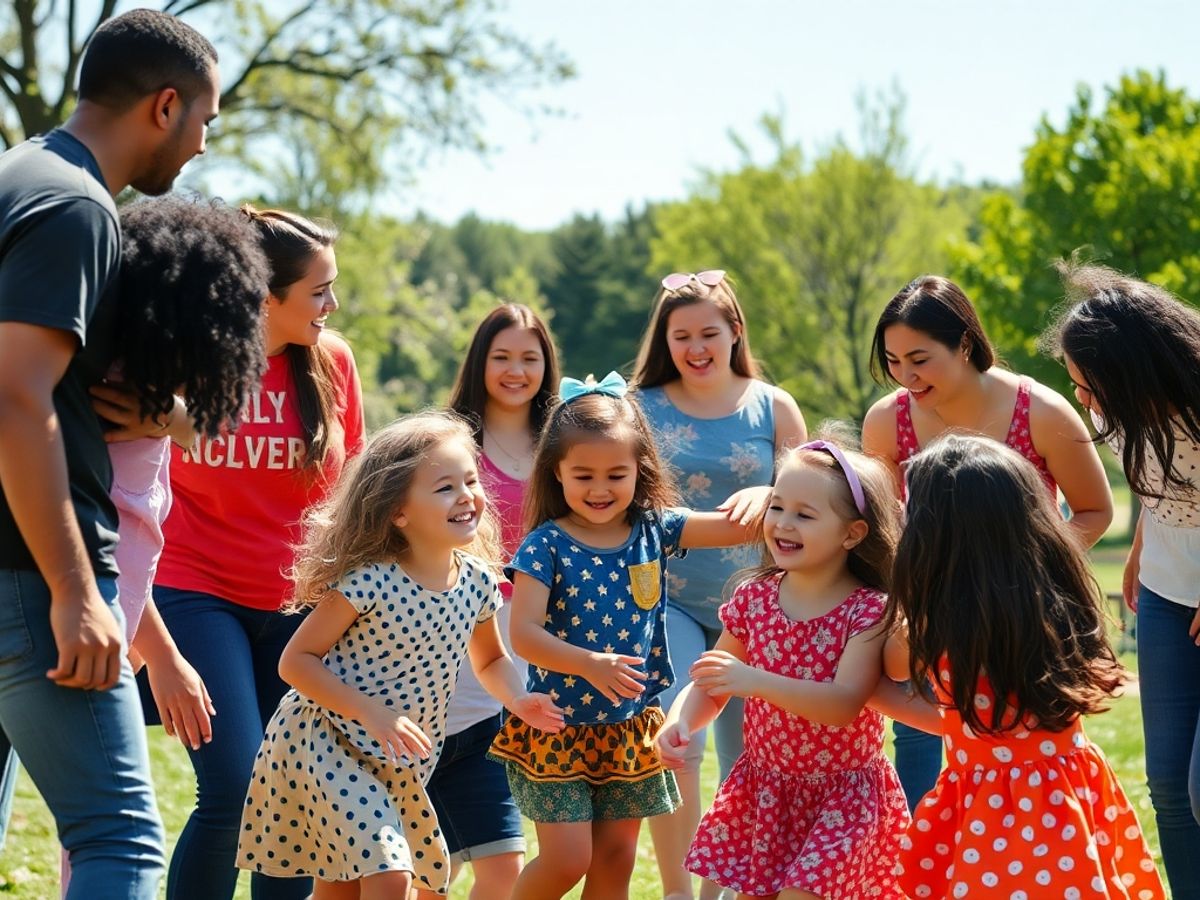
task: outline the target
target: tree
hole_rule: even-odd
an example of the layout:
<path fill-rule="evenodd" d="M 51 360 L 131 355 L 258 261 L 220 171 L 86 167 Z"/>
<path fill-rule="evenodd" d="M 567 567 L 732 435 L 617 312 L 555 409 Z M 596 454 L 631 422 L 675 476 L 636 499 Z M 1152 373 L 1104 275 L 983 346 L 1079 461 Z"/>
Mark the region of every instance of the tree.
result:
<path fill-rule="evenodd" d="M 367 197 L 392 173 L 407 173 L 431 146 L 487 147 L 477 108 L 484 93 L 502 91 L 510 101 L 515 92 L 571 76 L 571 66 L 553 45 L 537 46 L 500 25 L 498 0 L 426 0 L 418 4 L 394 0 L 165 0 L 161 9 L 184 17 L 212 39 L 221 53 L 226 82 L 223 88 L 221 125 L 211 136 L 215 152 L 230 154 L 288 194 L 312 190 L 317 198 L 303 208 L 326 207 L 352 189 Z M 7 14 L 0 13 L 0 135 L 4 148 L 63 122 L 74 104 L 76 72 L 89 34 L 117 12 L 118 0 L 101 0 L 93 16 L 85 17 L 75 0 L 12 0 Z"/>
<path fill-rule="evenodd" d="M 1167 85 L 1164 75 L 1138 71 L 1105 90 L 1106 98 L 1100 110 L 1093 110 L 1093 91 L 1081 85 L 1061 129 L 1044 116 L 1024 160 L 1022 182 L 1018 190 L 993 193 L 983 204 L 978 232 L 974 239 L 955 242 L 950 248 L 952 274 L 979 304 L 987 329 L 1011 365 L 1067 390 L 1068 384 L 1060 366 L 1037 353 L 1036 342 L 1051 309 L 1064 294 L 1050 263 L 1075 253 L 1168 287 L 1184 298 L 1200 299 L 1200 217 L 1196 212 L 1196 198 L 1200 196 L 1200 102 Z"/>
<path fill-rule="evenodd" d="M 706 172 L 689 200 L 661 208 L 656 219 L 659 235 L 652 242 L 652 260 L 657 271 L 723 268 L 729 272 L 747 316 L 752 348 L 778 382 L 796 396 L 810 420 L 830 416 L 858 421 L 880 389 L 869 379 L 869 346 L 876 317 L 888 299 L 913 276 L 942 268 L 944 241 L 962 231 L 967 219 L 959 192 L 917 182 L 912 174 L 902 127 L 903 99 L 895 92 L 890 97 L 860 98 L 860 148 L 855 150 L 839 136 L 809 164 L 798 144 L 787 141 L 781 119 L 766 115 L 761 123 L 775 155 L 765 166 L 754 162 L 746 143 L 734 137 L 743 155 L 742 168 L 730 173 Z"/>

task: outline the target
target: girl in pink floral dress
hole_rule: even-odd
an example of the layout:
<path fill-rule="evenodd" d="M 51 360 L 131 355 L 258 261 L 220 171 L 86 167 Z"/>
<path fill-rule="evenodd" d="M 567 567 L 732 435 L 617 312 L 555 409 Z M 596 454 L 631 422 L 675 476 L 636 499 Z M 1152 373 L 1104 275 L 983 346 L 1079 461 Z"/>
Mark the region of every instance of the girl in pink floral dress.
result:
<path fill-rule="evenodd" d="M 762 525 L 765 565 L 751 572 L 719 611 L 724 630 L 714 650 L 706 652 L 691 669 L 692 682 L 675 701 L 657 741 L 665 764 L 681 763 L 692 734 L 712 719 L 730 696 L 746 697 L 743 752 L 700 825 L 686 860 L 688 870 L 748 896 L 787 898 L 903 898 L 894 872 L 909 814 L 895 770 L 883 753 L 883 717 L 864 707 L 880 676 L 883 637 L 879 625 L 899 526 L 887 471 L 874 460 L 816 440 L 784 455 Z"/>

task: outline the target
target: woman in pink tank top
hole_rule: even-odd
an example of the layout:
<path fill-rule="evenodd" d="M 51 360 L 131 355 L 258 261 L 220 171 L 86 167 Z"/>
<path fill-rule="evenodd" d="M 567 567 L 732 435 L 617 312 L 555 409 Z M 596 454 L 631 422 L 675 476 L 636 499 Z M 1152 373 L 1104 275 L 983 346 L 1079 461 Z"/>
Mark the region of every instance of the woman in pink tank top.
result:
<path fill-rule="evenodd" d="M 1052 389 L 1000 367 L 973 305 L 958 286 L 944 277 L 927 275 L 910 282 L 888 302 L 877 323 L 872 344 L 872 371 L 878 382 L 896 384 L 899 389 L 875 403 L 864 418 L 862 437 L 864 451 L 881 458 L 895 472 L 898 497 L 905 493 L 900 465 L 935 438 L 949 432 L 981 434 L 1007 444 L 1032 462 L 1055 497 L 1060 489 L 1071 511 L 1071 524 L 1085 546 L 1094 545 L 1112 520 L 1112 497 L 1100 459 L 1085 424 L 1066 399 Z M 896 767 L 911 807 L 933 787 L 940 769 L 941 747 L 938 738 L 895 723 Z"/>

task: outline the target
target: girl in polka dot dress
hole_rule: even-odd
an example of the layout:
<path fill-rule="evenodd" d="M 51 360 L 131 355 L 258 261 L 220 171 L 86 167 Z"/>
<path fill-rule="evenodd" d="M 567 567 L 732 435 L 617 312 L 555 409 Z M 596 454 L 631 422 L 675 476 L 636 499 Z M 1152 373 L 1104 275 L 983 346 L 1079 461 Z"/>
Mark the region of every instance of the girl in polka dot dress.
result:
<path fill-rule="evenodd" d="M 549 693 L 563 709 L 566 725 L 560 734 L 551 734 L 519 712 L 509 718 L 493 743 L 490 755 L 505 764 L 510 787 L 521 811 L 536 822 L 540 854 L 522 870 L 512 900 L 561 897 L 584 878 L 584 896 L 616 900 L 628 897 L 641 818 L 673 811 L 680 802 L 674 778 L 662 765 L 653 738 L 663 720 L 657 697 L 674 679 L 665 638 L 666 562 L 688 547 L 727 546 L 747 541 L 752 532 L 732 514 L 671 508 L 675 489 L 658 456 L 651 428 L 618 374 L 612 372 L 597 384 L 563 378 L 560 403 L 550 415 L 540 438 L 526 500 L 526 524 L 533 526 L 510 565 L 514 583 L 511 637 L 514 650 L 530 662 L 529 685 Z"/>
<path fill-rule="evenodd" d="M 405 418 L 380 432 L 347 471 L 330 501 L 311 514 L 295 574 L 297 607 L 313 607 L 281 655 L 280 673 L 294 688 L 279 702 L 257 757 L 242 820 L 237 865 L 276 876 L 314 875 L 314 900 L 404 898 L 413 884 L 444 893 L 449 877 L 448 853 L 424 787 L 440 751 L 448 701 L 465 655 L 485 688 L 525 720 L 551 733 L 561 729 L 562 713 L 546 695 L 527 693 L 501 642 L 494 615 L 502 600 L 490 565 L 496 540 L 477 471 L 477 450 L 469 425 L 450 413 L 424 413 Z"/>
<path fill-rule="evenodd" d="M 1009 448 L 984 437 L 948 436 L 914 457 L 907 469 L 908 520 L 897 551 L 887 623 L 896 627 L 885 654 L 888 675 L 896 679 L 932 679 L 938 709 L 915 698 L 910 706 L 927 714 L 911 714 L 890 698 L 880 706 L 915 725 L 942 734 L 948 763 L 932 791 L 918 804 L 901 859 L 903 888 L 915 898 L 1163 898 L 1165 893 L 1134 812 L 1101 751 L 1085 735 L 1080 716 L 1101 712 L 1126 676 L 1107 640 L 1101 597 L 1080 544 L 1051 501 L 1034 466 Z M 898 690 L 884 679 L 880 697 Z"/>
<path fill-rule="evenodd" d="M 730 696 L 745 697 L 745 749 L 701 822 L 686 861 L 688 870 L 750 897 L 809 898 L 903 898 L 894 872 L 909 814 L 896 772 L 883 753 L 884 719 L 865 705 L 880 678 L 886 589 L 899 525 L 888 472 L 878 462 L 819 439 L 783 455 L 762 525 L 765 565 L 750 572 L 719 612 L 724 629 L 714 650 L 704 653 L 691 669 L 693 681 L 675 701 L 657 742 L 667 765 L 681 764 L 691 735 L 716 717 Z"/>

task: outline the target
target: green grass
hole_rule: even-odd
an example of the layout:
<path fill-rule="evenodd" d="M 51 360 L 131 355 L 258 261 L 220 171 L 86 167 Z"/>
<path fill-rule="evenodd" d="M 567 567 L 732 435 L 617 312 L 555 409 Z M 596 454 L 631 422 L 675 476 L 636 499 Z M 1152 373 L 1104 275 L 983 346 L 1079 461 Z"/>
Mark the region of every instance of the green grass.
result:
<path fill-rule="evenodd" d="M 0 856 L 0 896 L 23 900 L 46 900 L 57 896 L 58 851 L 50 815 L 26 777 L 21 775 L 8 842 Z M 1111 711 L 1088 721 L 1087 732 L 1103 748 L 1134 805 L 1156 858 L 1159 850 L 1156 829 L 1145 785 L 1141 714 L 1136 695 L 1119 698 Z M 170 843 L 178 835 L 194 798 L 194 778 L 186 755 L 180 745 L 157 728 L 150 730 L 152 764 L 160 806 Z M 647 829 L 643 828 L 631 893 L 638 900 L 661 897 L 656 865 Z M 1127 548 L 1109 537 L 1093 556 L 1098 579 L 1105 591 L 1118 591 Z M 707 753 L 702 774 L 703 784 L 709 798 L 715 790 L 717 779 L 715 753 Z M 469 874 L 459 879 L 450 892 L 454 900 L 466 900 L 470 882 Z M 249 900 L 248 880 L 244 873 L 239 883 L 238 900 Z M 536 841 L 531 823 L 526 823 L 531 855 L 536 852 Z M 1132 668 L 1136 668 L 1136 658 L 1127 650 L 1121 657 Z M 1126 519 L 1118 509 L 1117 524 L 1122 528 Z M 579 897 L 579 889 L 568 896 Z"/>

